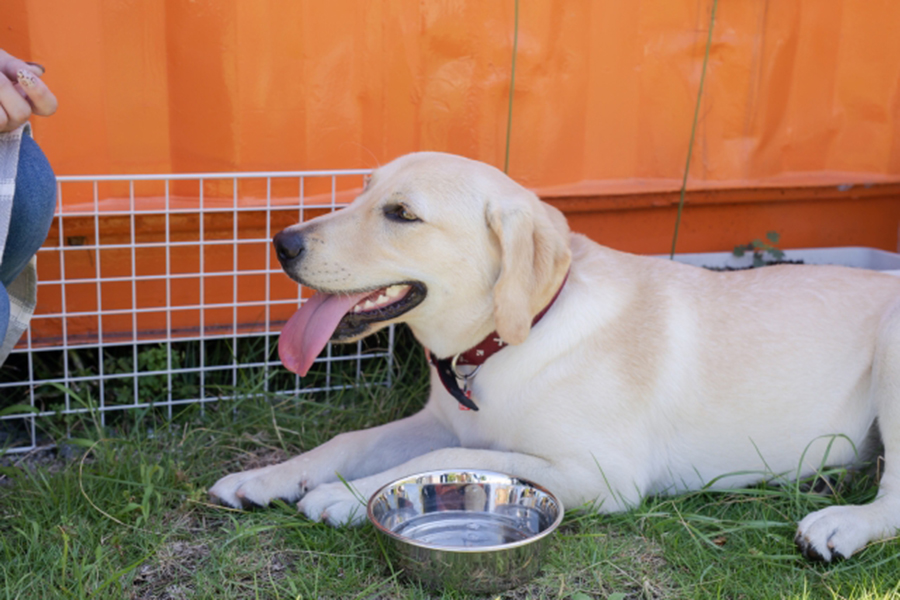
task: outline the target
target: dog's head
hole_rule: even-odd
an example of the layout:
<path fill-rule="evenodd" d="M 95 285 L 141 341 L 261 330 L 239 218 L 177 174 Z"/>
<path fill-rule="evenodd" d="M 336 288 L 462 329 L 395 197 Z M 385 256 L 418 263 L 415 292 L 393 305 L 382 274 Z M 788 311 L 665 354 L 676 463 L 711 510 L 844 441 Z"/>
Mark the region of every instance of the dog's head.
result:
<path fill-rule="evenodd" d="M 568 227 L 562 214 L 491 166 L 457 156 L 432 152 L 406 155 L 375 171 L 360 196 L 343 210 L 286 229 L 274 237 L 276 252 L 287 275 L 318 292 L 285 326 L 278 346 L 283 362 L 292 370 L 304 375 L 327 341 L 353 342 L 392 323 L 407 322 L 420 342 L 441 357 L 464 351 L 495 330 L 506 343 L 519 344 L 527 338 L 533 317 L 551 300 L 569 267 Z"/>

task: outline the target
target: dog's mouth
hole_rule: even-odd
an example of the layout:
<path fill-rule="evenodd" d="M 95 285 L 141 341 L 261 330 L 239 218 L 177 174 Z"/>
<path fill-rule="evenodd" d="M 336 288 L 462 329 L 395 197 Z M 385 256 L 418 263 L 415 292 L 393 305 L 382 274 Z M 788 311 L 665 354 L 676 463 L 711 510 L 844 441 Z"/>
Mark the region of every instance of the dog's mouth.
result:
<path fill-rule="evenodd" d="M 329 293 L 318 291 L 290 318 L 283 328 L 279 340 L 279 356 L 288 369 L 302 376 L 307 373 L 314 360 L 329 341 L 349 341 L 362 337 L 372 330 L 374 325 L 395 319 L 416 307 L 424 300 L 427 292 L 424 284 L 417 282 L 402 282 L 375 289 L 353 292 Z"/>
<path fill-rule="evenodd" d="M 371 324 L 394 319 L 404 314 L 422 302 L 426 296 L 425 286 L 417 282 L 410 282 L 383 287 L 369 293 L 360 300 L 342 317 L 332 335 L 331 341 L 341 341 L 350 338 L 355 338 L 365 333 Z"/>

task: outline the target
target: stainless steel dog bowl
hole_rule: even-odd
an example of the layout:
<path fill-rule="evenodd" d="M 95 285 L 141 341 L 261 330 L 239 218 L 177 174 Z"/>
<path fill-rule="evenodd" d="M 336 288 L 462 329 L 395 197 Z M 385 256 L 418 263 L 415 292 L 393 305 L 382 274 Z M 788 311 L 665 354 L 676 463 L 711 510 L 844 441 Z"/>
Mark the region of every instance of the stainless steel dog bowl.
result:
<path fill-rule="evenodd" d="M 444 470 L 409 476 L 387 485 L 374 494 L 368 502 L 367 517 L 387 539 L 394 558 L 405 574 L 432 587 L 449 587 L 470 592 L 487 592 L 515 587 L 533 578 L 539 570 L 548 537 L 562 521 L 564 510 L 558 499 L 539 485 L 505 474 L 481 470 Z"/>

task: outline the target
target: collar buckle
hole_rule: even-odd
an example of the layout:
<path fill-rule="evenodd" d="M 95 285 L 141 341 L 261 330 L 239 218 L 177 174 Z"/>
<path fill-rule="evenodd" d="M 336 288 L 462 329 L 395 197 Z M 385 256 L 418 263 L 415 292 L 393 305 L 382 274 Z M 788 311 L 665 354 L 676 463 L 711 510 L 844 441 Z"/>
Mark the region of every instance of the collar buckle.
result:
<path fill-rule="evenodd" d="M 462 355 L 461 353 L 455 355 L 451 360 L 450 367 L 455 377 L 464 382 L 464 391 L 468 389 L 468 384 L 470 380 L 474 378 L 484 363 L 476 365 L 470 372 L 460 372 L 458 362 Z M 465 366 L 471 366 L 473 365 L 462 365 Z"/>

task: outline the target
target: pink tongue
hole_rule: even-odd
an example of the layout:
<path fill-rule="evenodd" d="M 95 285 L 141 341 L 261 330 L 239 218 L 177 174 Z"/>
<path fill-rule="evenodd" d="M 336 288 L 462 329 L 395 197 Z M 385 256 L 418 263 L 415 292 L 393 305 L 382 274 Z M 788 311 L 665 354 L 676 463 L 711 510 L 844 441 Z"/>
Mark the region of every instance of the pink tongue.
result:
<path fill-rule="evenodd" d="M 313 362 L 328 342 L 343 316 L 356 304 L 372 292 L 347 295 L 331 295 L 318 292 L 308 300 L 302 306 L 288 321 L 282 329 L 278 346 L 280 358 L 287 368 L 301 376 L 305 376 Z"/>

